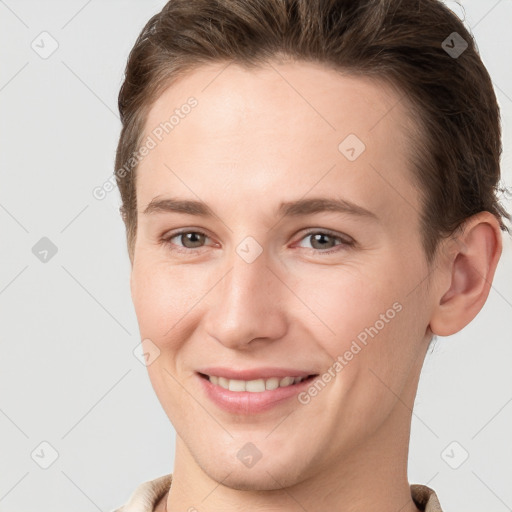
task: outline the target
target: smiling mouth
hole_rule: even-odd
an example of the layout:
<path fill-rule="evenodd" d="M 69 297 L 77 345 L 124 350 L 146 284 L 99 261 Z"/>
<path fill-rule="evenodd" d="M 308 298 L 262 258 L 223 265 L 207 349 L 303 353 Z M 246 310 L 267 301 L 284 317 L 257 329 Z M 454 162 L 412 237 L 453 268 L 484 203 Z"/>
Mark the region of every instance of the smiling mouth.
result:
<path fill-rule="evenodd" d="M 211 376 L 198 372 L 199 376 L 216 386 L 235 392 L 252 392 L 256 393 L 273 390 L 279 388 L 289 387 L 312 380 L 319 375 L 315 374 L 304 377 L 296 377 L 290 376 L 281 378 L 275 377 L 250 380 L 227 379 L 223 377 Z"/>

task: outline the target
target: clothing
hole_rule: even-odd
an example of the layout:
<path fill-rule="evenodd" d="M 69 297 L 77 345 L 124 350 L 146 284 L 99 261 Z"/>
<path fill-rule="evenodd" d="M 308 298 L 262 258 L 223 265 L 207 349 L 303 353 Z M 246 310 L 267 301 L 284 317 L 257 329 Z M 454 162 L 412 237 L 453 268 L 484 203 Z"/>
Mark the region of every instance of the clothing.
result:
<path fill-rule="evenodd" d="M 132 494 L 127 503 L 121 507 L 111 512 L 153 512 L 156 505 L 169 489 L 172 481 L 172 474 L 167 474 L 156 479 L 145 482 L 139 485 Z M 418 484 L 410 484 L 411 496 L 414 502 L 419 509 L 424 512 L 442 512 L 437 495 L 434 490 L 424 485 Z"/>

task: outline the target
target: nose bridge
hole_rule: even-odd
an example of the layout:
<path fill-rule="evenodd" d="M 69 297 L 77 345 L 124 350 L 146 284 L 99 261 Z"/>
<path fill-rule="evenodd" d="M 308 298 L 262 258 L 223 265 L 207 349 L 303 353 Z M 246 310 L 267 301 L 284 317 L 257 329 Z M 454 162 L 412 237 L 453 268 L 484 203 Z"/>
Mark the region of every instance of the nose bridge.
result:
<path fill-rule="evenodd" d="M 233 316 L 246 312 L 250 315 L 272 307 L 270 300 L 272 284 L 270 283 L 272 274 L 267 267 L 268 259 L 266 253 L 255 254 L 255 248 L 248 244 L 242 243 L 236 249 L 230 260 L 230 270 L 221 289 L 221 298 L 222 302 Z"/>
<path fill-rule="evenodd" d="M 227 273 L 218 285 L 210 303 L 209 319 L 207 326 L 209 334 L 225 345 L 239 348 L 256 338 L 269 338 L 282 336 L 285 325 L 283 313 L 279 308 L 280 282 L 267 267 L 268 261 L 267 254 L 251 240 L 247 240 L 236 247 L 227 264 L 228 268 Z"/>
<path fill-rule="evenodd" d="M 253 236 L 245 236 L 238 244 L 232 245 L 230 251 L 225 256 L 225 267 L 228 272 L 221 286 L 221 294 L 224 300 L 233 303 L 230 305 L 234 306 L 242 300 L 253 297 L 257 298 L 255 294 L 261 294 L 262 290 L 257 289 L 263 280 L 267 282 L 269 271 L 267 267 L 268 262 L 268 252 Z"/>

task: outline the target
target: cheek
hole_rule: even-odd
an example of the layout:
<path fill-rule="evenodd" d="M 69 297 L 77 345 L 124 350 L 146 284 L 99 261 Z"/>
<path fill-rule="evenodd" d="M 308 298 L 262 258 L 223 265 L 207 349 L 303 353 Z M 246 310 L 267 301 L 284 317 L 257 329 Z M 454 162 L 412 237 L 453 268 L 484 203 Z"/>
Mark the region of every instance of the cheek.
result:
<path fill-rule="evenodd" d="M 133 302 L 140 329 L 140 333 L 143 338 L 148 337 L 155 341 L 162 336 L 169 327 L 169 320 L 170 316 L 175 315 L 176 311 L 174 306 L 178 288 L 162 275 L 157 266 L 148 264 L 140 258 L 136 262 L 132 270 L 131 289 Z"/>
<path fill-rule="evenodd" d="M 394 395 L 388 389 L 401 389 L 416 358 L 424 327 L 421 321 L 421 297 L 411 291 L 410 268 L 406 262 L 401 263 L 396 258 L 388 260 L 381 259 L 378 266 L 366 265 L 364 269 L 332 268 L 323 273 L 316 272 L 314 278 L 304 277 L 296 281 L 299 296 L 307 297 L 308 313 L 298 318 L 310 318 L 304 326 L 319 325 L 312 333 L 318 343 L 333 361 L 339 361 L 338 371 L 340 377 L 333 386 L 342 394 L 351 393 L 358 408 L 387 408 Z"/>
<path fill-rule="evenodd" d="M 359 340 L 363 347 L 366 339 L 375 332 L 372 326 L 377 323 L 377 331 L 384 333 L 397 314 L 398 306 L 392 307 L 399 298 L 390 280 L 382 278 L 382 271 L 368 267 L 362 269 L 343 267 L 335 268 L 323 268 L 309 274 L 303 273 L 290 287 L 297 291 L 297 295 L 302 298 L 308 310 L 301 318 L 308 318 L 307 325 L 318 324 L 316 339 L 329 349 L 329 354 L 334 358 L 348 350 L 353 340 Z M 384 315 L 383 321 L 380 315 Z"/>
<path fill-rule="evenodd" d="M 190 413 L 182 401 L 184 380 L 180 386 L 175 376 L 181 373 L 182 360 L 180 356 L 180 350 L 192 334 L 193 325 L 191 321 L 194 314 L 193 306 L 199 299 L 194 291 L 200 292 L 199 288 L 190 285 L 190 280 L 183 268 L 158 262 L 153 258 L 144 259 L 140 257 L 134 264 L 131 277 L 131 293 L 142 340 L 149 339 L 159 350 L 159 356 L 146 368 L 153 388 L 164 410 L 172 422 L 177 418 L 186 418 Z"/>
<path fill-rule="evenodd" d="M 208 291 L 208 284 L 205 280 L 204 272 L 194 272 L 192 267 L 174 265 L 151 258 L 145 258 L 140 257 L 133 267 L 131 279 L 131 294 L 142 338 L 149 338 L 162 349 L 174 339 L 183 338 L 189 316 L 194 310 L 194 305 L 198 304 Z"/>

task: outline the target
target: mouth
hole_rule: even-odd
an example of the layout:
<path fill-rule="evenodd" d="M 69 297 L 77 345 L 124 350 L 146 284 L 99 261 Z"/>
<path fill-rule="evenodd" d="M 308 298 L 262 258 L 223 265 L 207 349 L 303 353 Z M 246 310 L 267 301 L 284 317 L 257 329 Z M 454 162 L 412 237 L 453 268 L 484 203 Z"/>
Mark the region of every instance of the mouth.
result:
<path fill-rule="evenodd" d="M 202 372 L 196 372 L 197 377 L 202 391 L 209 400 L 223 411 L 240 416 L 250 417 L 254 415 L 263 413 L 279 406 L 290 406 L 292 398 L 296 398 L 310 386 L 313 380 L 317 378 L 318 374 L 305 374 L 296 377 L 291 375 L 282 377 L 272 377 L 249 380 L 228 379 L 224 377 L 206 374 Z M 303 403 L 298 400 L 295 400 L 295 407 Z"/>
<path fill-rule="evenodd" d="M 249 380 L 230 379 L 219 376 L 205 374 L 200 372 L 197 372 L 200 377 L 210 382 L 211 384 L 232 392 L 240 392 L 261 393 L 267 391 L 272 391 L 279 388 L 285 388 L 295 386 L 299 384 L 310 382 L 320 374 L 313 374 L 306 376 L 298 376 L 274 377 Z"/>

